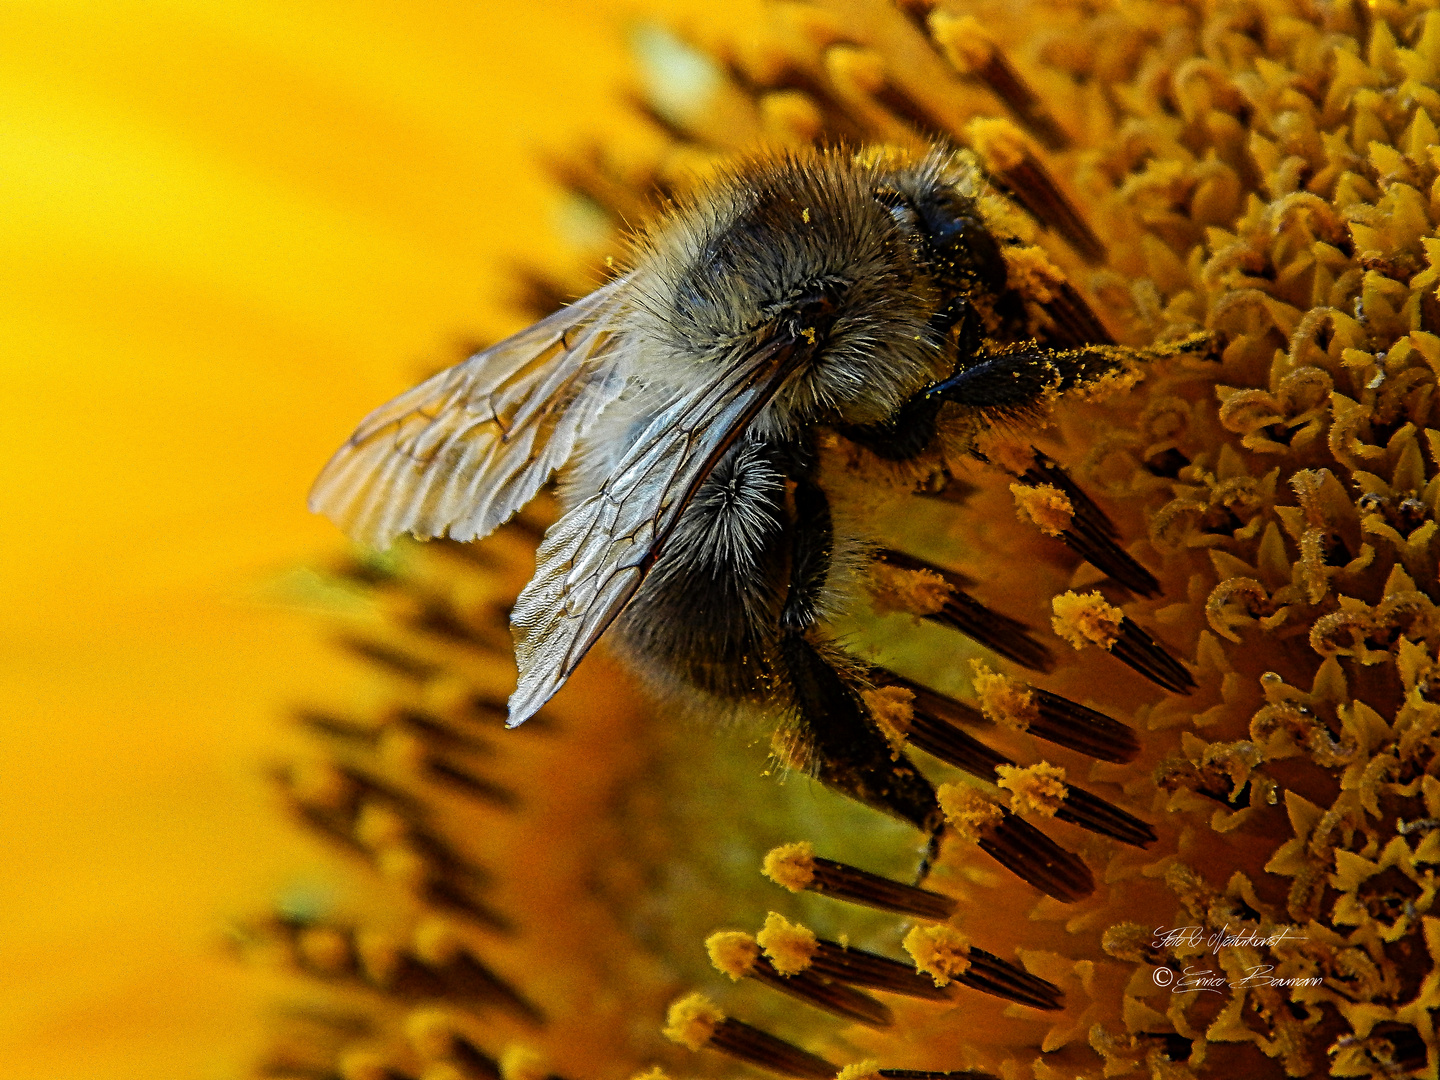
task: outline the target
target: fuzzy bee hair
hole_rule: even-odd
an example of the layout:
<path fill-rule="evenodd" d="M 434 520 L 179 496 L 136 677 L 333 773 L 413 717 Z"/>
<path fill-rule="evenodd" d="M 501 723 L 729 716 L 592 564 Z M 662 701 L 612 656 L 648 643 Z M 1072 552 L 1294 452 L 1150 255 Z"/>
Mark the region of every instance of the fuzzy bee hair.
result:
<path fill-rule="evenodd" d="M 819 422 L 879 423 L 924 383 L 946 375 L 944 342 L 929 322 L 939 300 L 939 285 L 927 271 L 912 239 L 875 195 L 876 191 L 968 186 L 972 172 L 954 155 L 936 151 L 908 170 L 899 170 L 837 152 L 751 163 L 726 172 L 639 238 L 634 257 L 635 332 L 657 370 L 681 372 L 748 346 L 757 333 L 819 291 L 844 299 L 829 329 L 824 353 L 780 392 L 756 428 L 768 438 L 793 436 L 799 428 Z"/>
<path fill-rule="evenodd" d="M 320 475 L 311 502 L 363 540 L 385 545 L 400 533 L 465 540 L 484 535 L 526 503 L 558 472 L 565 511 L 537 552 L 537 571 L 511 614 L 521 678 L 510 705 L 512 725 L 540 709 L 604 632 L 656 690 L 710 716 L 764 710 L 788 719 L 792 746 L 822 779 L 928 829 L 939 819 L 933 789 L 881 736 L 861 701 L 860 671 L 827 636 L 825 618 L 862 602 L 855 586 L 877 546 L 848 502 L 855 491 L 827 480 L 822 451 L 840 445 L 888 466 L 874 475 L 901 489 L 971 448 L 978 427 L 1031 411 L 1044 398 L 1114 370 L 1121 359 L 1072 290 L 1054 312 L 1095 336 L 1060 350 L 1033 340 L 1037 301 L 1010 279 L 1006 253 L 1020 241 L 983 211 L 984 179 L 966 153 L 937 150 L 920 157 L 835 150 L 742 163 L 669 208 L 635 243 L 628 270 L 586 298 L 438 376 L 371 414 Z"/>

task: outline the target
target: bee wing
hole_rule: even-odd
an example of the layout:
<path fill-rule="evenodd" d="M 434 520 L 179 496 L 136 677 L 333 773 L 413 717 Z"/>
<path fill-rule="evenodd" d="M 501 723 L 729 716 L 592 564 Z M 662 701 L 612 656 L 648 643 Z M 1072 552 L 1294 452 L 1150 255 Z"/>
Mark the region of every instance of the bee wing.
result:
<path fill-rule="evenodd" d="M 563 515 L 547 532 L 537 554 L 537 573 L 520 595 L 510 617 L 519 671 L 518 686 L 509 701 L 509 726 L 516 726 L 534 714 L 560 687 L 637 590 L 695 492 L 748 424 L 779 390 L 803 353 L 791 341 L 771 343 L 734 361 L 722 375 L 680 399 L 653 420 L 598 492 Z"/>
<path fill-rule="evenodd" d="M 621 279 L 430 379 L 371 413 L 327 464 L 310 491 L 309 509 L 327 515 L 357 541 L 384 548 L 405 531 L 423 539 L 445 535 L 461 541 L 483 537 L 525 505 L 573 452 L 577 440 L 623 389 L 631 366 L 617 330 L 626 281 Z"/>

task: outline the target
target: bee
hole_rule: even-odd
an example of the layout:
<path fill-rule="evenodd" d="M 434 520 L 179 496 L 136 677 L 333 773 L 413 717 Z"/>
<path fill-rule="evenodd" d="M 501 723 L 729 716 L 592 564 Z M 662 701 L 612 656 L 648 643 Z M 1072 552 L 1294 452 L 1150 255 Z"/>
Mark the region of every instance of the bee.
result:
<path fill-rule="evenodd" d="M 862 602 L 862 572 L 877 550 L 843 492 L 827 480 L 824 457 L 838 445 L 882 463 L 900 486 L 916 483 L 974 447 L 977 432 L 1037 412 L 1044 400 L 1117 370 L 1125 357 L 1075 291 L 1057 279 L 1040 303 L 1013 282 L 1006 255 L 1022 241 L 986 215 L 989 185 L 968 153 L 940 149 L 912 157 L 833 149 L 742 164 L 674 206 L 636 240 L 628 270 L 584 298 L 418 386 L 370 414 L 320 473 L 309 502 L 360 542 L 382 548 L 401 535 L 469 541 L 485 536 L 523 507 L 558 473 L 564 511 L 539 545 L 536 571 L 511 612 L 519 681 L 509 703 L 509 725 L 524 723 L 559 689 L 602 635 L 658 693 L 715 716 L 759 711 L 783 718 L 795 753 L 823 781 L 932 832 L 941 820 L 933 787 L 881 734 L 861 695 L 865 674 L 825 632 L 826 621 Z"/>

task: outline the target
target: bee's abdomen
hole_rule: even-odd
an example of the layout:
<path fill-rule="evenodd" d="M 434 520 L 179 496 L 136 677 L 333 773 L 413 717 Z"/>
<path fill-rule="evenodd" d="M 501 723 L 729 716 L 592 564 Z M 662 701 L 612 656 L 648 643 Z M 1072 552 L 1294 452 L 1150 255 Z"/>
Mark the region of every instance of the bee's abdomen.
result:
<path fill-rule="evenodd" d="M 727 700 L 762 700 L 773 692 L 773 660 L 779 611 L 783 602 L 788 568 L 784 538 L 784 480 L 771 449 L 759 441 L 744 441 L 725 457 L 697 492 L 646 581 L 615 627 L 623 648 L 647 673 L 663 682 L 677 680 L 707 694 Z"/>

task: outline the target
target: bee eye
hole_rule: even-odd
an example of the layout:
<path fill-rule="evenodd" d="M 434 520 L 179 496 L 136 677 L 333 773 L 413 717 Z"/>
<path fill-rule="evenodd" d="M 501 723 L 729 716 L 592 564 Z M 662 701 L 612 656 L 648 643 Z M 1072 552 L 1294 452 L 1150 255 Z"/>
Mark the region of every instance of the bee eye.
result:
<path fill-rule="evenodd" d="M 972 202 L 944 189 L 929 194 L 916 209 L 921 222 L 920 226 L 939 261 L 953 271 L 970 278 L 993 292 L 1002 291 L 1006 281 L 1006 265 L 996 240 L 985 226 Z"/>
<path fill-rule="evenodd" d="M 898 227 L 908 235 L 922 261 L 944 276 L 958 275 L 976 282 L 994 293 L 1004 289 L 1006 277 L 1005 265 L 996 242 L 984 225 L 971 201 L 943 188 L 925 191 L 916 199 L 899 190 L 887 187 L 875 190 L 873 198 L 886 209 Z"/>

